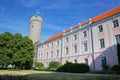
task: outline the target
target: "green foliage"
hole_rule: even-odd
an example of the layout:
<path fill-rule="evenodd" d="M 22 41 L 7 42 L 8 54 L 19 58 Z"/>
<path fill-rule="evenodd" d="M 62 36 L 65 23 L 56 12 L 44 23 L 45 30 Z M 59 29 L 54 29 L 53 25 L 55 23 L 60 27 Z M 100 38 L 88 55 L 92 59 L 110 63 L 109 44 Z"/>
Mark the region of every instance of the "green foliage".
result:
<path fill-rule="evenodd" d="M 61 63 L 56 61 L 53 61 L 49 63 L 49 65 L 48 70 L 51 71 L 57 71 L 55 70 L 61 66 L 63 65 Z"/>
<path fill-rule="evenodd" d="M 103 65 L 102 66 L 102 70 L 104 71 L 105 70 L 109 70 L 109 66 L 105 64 Z"/>
<path fill-rule="evenodd" d="M 14 68 L 25 69 L 30 69 L 32 67 L 34 52 L 33 53 L 34 49 L 34 46 L 31 40 L 27 37 L 22 37 L 22 35 L 17 33 L 18 34 L 14 34 L 14 35 L 8 32 L 4 32 L 6 33 L 0 34 L 0 62 L 1 68 L 7 68 L 7 66 L 11 64 L 12 66 L 13 64 Z"/>
<path fill-rule="evenodd" d="M 45 71 L 46 69 L 44 66 L 42 62 L 35 62 L 34 65 L 36 70 Z"/>
<path fill-rule="evenodd" d="M 115 74 L 120 74 L 120 65 L 114 65 L 111 69 L 111 71 Z"/>
<path fill-rule="evenodd" d="M 79 64 L 80 63 L 76 63 L 66 62 L 66 64 L 65 64 L 61 67 L 56 70 L 59 72 L 67 72 L 80 73 L 84 73 L 89 72 L 89 66 L 83 63 Z"/>
<path fill-rule="evenodd" d="M 117 43 L 117 50 L 118 62 L 120 66 L 120 43 Z"/>

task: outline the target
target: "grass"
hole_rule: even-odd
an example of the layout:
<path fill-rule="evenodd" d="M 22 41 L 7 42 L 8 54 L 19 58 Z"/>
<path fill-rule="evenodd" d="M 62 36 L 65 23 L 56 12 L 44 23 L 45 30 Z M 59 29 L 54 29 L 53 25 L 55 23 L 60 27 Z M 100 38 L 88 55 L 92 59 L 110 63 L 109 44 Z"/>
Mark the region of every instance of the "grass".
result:
<path fill-rule="evenodd" d="M 45 72 L 37 71 L 27 70 L 15 71 L 1 70 L 0 71 L 0 80 L 120 80 L 120 78 L 110 77 L 106 77 L 102 76 L 104 77 L 93 76 L 95 77 L 91 76 L 92 77 L 88 76 L 82 76 L 78 75 L 66 74 L 62 74 L 50 72 Z"/>

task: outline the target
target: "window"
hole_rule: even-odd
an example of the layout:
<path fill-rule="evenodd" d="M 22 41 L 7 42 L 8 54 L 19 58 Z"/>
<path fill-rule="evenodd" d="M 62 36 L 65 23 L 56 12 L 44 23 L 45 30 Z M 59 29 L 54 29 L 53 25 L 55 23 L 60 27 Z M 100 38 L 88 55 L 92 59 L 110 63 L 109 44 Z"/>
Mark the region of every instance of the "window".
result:
<path fill-rule="evenodd" d="M 84 45 L 84 52 L 88 51 L 87 50 L 87 42 L 85 42 Z"/>
<path fill-rule="evenodd" d="M 66 43 L 68 43 L 68 38 L 66 38 Z"/>
<path fill-rule="evenodd" d="M 39 53 L 38 58 L 42 59 L 41 58 L 41 55 Z"/>
<path fill-rule="evenodd" d="M 48 58 L 48 53 L 47 51 L 46 58 Z"/>
<path fill-rule="evenodd" d="M 85 37 L 87 37 L 87 34 L 85 30 L 83 33 L 84 38 Z"/>
<path fill-rule="evenodd" d="M 104 39 L 100 39 L 100 48 L 105 48 L 105 46 Z"/>
<path fill-rule="evenodd" d="M 51 59 L 53 56 L 53 51 L 51 51 Z"/>
<path fill-rule="evenodd" d="M 77 35 L 74 35 L 74 40 L 77 40 Z"/>
<path fill-rule="evenodd" d="M 85 64 L 88 65 L 88 59 L 86 57 L 85 62 Z"/>
<path fill-rule="evenodd" d="M 32 27 L 33 29 L 33 24 Z"/>
<path fill-rule="evenodd" d="M 114 28 L 115 27 L 119 27 L 119 24 L 117 19 L 113 21 Z"/>
<path fill-rule="evenodd" d="M 74 52 L 77 53 L 77 45 L 75 45 L 74 48 Z"/>
<path fill-rule="evenodd" d="M 101 64 L 103 69 L 105 68 L 103 67 L 107 65 L 106 57 L 101 57 Z"/>
<path fill-rule="evenodd" d="M 57 41 L 57 46 L 59 46 L 59 41 Z"/>
<path fill-rule="evenodd" d="M 120 43 L 120 34 L 115 36 L 117 44 L 118 43 Z"/>
<path fill-rule="evenodd" d="M 66 48 L 66 55 L 68 55 L 68 48 Z"/>
<path fill-rule="evenodd" d="M 41 57 L 42 60 L 42 52 L 40 57 Z"/>
<path fill-rule="evenodd" d="M 52 46 L 53 48 L 53 43 L 51 44 Z"/>
<path fill-rule="evenodd" d="M 57 56 L 59 56 L 59 50 L 57 50 Z"/>
<path fill-rule="evenodd" d="M 99 27 L 98 25 L 99 31 L 99 32 L 103 32 L 103 28 L 101 24 Z"/>
<path fill-rule="evenodd" d="M 47 48 L 49 48 L 49 44 L 47 44 Z"/>
<path fill-rule="evenodd" d="M 77 63 L 77 60 L 75 58 L 74 62 Z"/>

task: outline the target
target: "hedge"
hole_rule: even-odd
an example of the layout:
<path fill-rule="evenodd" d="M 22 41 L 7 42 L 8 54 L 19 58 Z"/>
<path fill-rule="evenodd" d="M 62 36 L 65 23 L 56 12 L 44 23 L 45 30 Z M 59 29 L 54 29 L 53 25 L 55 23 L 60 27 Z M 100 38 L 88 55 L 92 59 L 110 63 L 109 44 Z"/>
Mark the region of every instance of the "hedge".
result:
<path fill-rule="evenodd" d="M 89 72 L 89 66 L 83 63 L 78 64 L 80 63 L 76 63 L 66 62 L 66 64 L 65 64 L 56 70 L 58 72 L 66 72 L 79 73 L 84 73 Z"/>

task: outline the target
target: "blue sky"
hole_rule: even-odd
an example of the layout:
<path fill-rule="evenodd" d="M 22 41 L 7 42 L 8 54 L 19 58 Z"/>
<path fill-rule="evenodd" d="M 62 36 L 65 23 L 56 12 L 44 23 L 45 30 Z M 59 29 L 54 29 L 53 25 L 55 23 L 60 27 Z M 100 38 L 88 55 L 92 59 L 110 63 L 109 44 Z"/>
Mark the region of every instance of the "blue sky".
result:
<path fill-rule="evenodd" d="M 120 0 L 0 0 L 0 34 L 4 33 L 5 32 L 18 33 L 22 34 L 24 36 L 28 36 L 29 30 L 29 20 L 32 15 L 36 14 L 37 9 L 38 10 L 42 13 L 39 14 L 44 18 L 43 26 L 42 27 L 41 42 L 45 41 L 47 39 L 53 35 L 54 35 L 58 33 L 79 23 L 89 19 L 90 18 L 94 17 L 102 13 L 115 7 L 120 6 Z"/>

